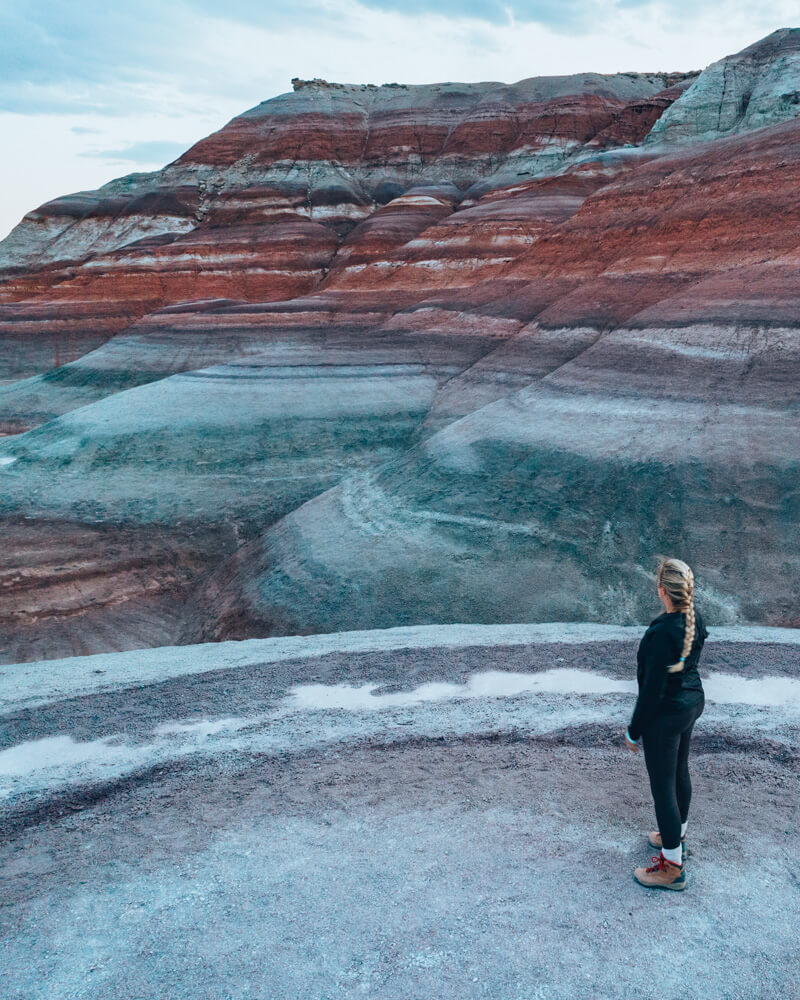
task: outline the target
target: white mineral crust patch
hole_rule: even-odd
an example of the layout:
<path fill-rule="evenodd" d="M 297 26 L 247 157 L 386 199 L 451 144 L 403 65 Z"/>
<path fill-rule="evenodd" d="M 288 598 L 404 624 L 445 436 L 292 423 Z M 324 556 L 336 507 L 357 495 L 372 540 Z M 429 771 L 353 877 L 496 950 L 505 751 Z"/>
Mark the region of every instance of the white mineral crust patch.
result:
<path fill-rule="evenodd" d="M 525 672 L 493 669 L 473 671 L 461 683 L 437 679 L 398 690 L 383 690 L 385 683 L 295 683 L 278 689 L 250 714 L 161 719 L 136 732 L 118 731 L 98 739 L 80 741 L 63 732 L 23 742 L 0 751 L 0 799 L 8 801 L 21 794 L 52 792 L 60 788 L 116 778 L 140 768 L 201 753 L 213 757 L 230 752 L 286 753 L 324 744 L 397 734 L 399 726 L 428 737 L 443 732 L 478 733 L 520 727 L 531 733 L 546 733 L 571 725 L 622 725 L 629 714 L 636 689 L 636 680 L 609 676 L 598 653 L 598 670 L 556 666 Z M 588 639 L 620 642 L 641 634 L 641 628 L 554 623 L 550 625 L 421 627 L 325 636 L 294 637 L 166 648 L 15 665 L 3 669 L 0 687 L 4 707 L 57 711 L 64 698 L 129 694 L 131 706 L 147 687 L 178 681 L 189 690 L 200 675 L 226 669 L 263 668 L 266 691 L 270 665 L 297 660 L 291 671 L 301 677 L 325 654 L 406 651 L 459 651 L 499 645 L 559 643 L 592 647 Z M 749 677 L 715 670 L 703 676 L 709 716 L 726 725 L 747 725 L 765 730 L 797 725 L 800 718 L 800 678 L 768 675 Z M 798 645 L 798 629 L 715 629 L 709 641 L 766 642 L 781 646 Z"/>
<path fill-rule="evenodd" d="M 210 670 L 259 663 L 268 664 L 298 657 L 317 657 L 328 653 L 495 646 L 558 642 L 574 644 L 638 640 L 643 627 L 567 622 L 548 623 L 493 625 L 458 624 L 398 627 L 378 630 L 351 631 L 305 636 L 290 636 L 165 647 L 4 665 L 0 671 L 0 710 L 40 705 L 61 698 L 136 685 L 152 684 L 171 678 L 203 673 Z M 800 629 L 753 626 L 723 626 L 711 628 L 708 642 L 775 643 L 792 646 L 800 645 Z"/>

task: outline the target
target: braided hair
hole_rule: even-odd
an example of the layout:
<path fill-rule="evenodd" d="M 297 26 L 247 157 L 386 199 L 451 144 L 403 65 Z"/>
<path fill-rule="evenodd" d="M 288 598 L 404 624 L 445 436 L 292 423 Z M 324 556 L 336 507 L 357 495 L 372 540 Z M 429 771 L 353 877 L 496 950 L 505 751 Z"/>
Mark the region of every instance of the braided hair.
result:
<path fill-rule="evenodd" d="M 668 668 L 671 673 L 682 671 L 692 646 L 695 634 L 694 577 L 691 568 L 683 561 L 671 558 L 662 560 L 658 568 L 657 579 L 658 586 L 663 587 L 676 610 L 682 611 L 685 616 L 685 627 L 682 651 L 679 661 Z"/>

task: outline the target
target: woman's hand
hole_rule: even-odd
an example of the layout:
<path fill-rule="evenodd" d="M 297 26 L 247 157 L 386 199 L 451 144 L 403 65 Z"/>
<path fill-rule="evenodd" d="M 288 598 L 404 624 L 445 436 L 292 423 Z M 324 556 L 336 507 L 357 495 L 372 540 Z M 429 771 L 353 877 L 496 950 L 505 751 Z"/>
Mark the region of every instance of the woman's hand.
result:
<path fill-rule="evenodd" d="M 638 754 L 640 745 L 638 741 L 636 742 L 632 742 L 629 737 L 627 731 L 626 731 L 623 738 L 625 745 L 629 751 L 635 754 Z"/>

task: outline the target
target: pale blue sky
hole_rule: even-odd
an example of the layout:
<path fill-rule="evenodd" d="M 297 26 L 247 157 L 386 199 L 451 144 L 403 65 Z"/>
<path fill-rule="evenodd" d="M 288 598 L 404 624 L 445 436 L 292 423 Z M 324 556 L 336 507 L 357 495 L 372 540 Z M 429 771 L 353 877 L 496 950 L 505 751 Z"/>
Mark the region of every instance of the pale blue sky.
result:
<path fill-rule="evenodd" d="M 531 76 L 585 71 L 684 70 L 700 68 L 797 19 L 797 0 L 671 0 L 424 0 L 297 0 L 279 3 L 239 0 L 71 0 L 0 0 L 0 121 L 7 151 L 1 166 L 0 238 L 29 210 L 57 195 L 90 188 L 130 171 L 155 169 L 244 109 L 291 89 L 291 77 L 319 77 L 344 82 L 512 81 Z"/>

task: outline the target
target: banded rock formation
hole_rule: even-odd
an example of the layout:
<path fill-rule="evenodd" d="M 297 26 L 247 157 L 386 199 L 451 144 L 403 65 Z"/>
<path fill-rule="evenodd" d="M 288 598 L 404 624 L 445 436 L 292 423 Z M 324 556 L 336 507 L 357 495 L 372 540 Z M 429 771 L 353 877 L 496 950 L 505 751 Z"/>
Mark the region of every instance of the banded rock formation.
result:
<path fill-rule="evenodd" d="M 9 304 L 0 321 L 0 377 L 16 377 L 53 367 L 53 338 L 62 337 L 76 355 L 86 352 L 86 316 L 97 315 L 96 334 L 107 337 L 160 306 L 179 301 L 224 297 L 260 301 L 291 298 L 315 287 L 334 258 L 340 237 L 386 202 L 420 184 L 456 184 L 460 197 L 480 180 L 497 185 L 507 179 L 547 173 L 591 148 L 602 148 L 641 140 L 657 117 L 690 79 L 673 74 L 587 74 L 576 77 L 535 78 L 513 85 L 491 84 L 363 87 L 312 83 L 251 109 L 156 174 L 135 174 L 110 183 L 100 190 L 59 199 L 29 214 L 0 247 L 0 302 Z M 21 356 L 17 340 L 27 341 Z"/>
<path fill-rule="evenodd" d="M 42 556 L 43 572 L 5 619 L 6 659 L 32 659 L 32 636 L 47 634 L 52 656 L 171 642 L 446 621 L 641 620 L 650 613 L 648 572 L 659 550 L 692 557 L 710 618 L 797 625 L 798 543 L 798 287 L 800 123 L 790 102 L 775 101 L 765 128 L 762 93 L 779 92 L 800 32 L 779 32 L 728 61 L 753 67 L 754 111 L 685 146 L 696 96 L 716 87 L 717 66 L 695 77 L 627 74 L 534 79 L 517 84 L 358 87 L 296 80 L 294 92 L 254 108 L 155 175 L 137 175 L 30 215 L 5 243 L 0 318 L 9 381 L 0 391 L 2 514 L 12 526 L 10 567 L 49 537 L 85 547 L 85 571 L 72 559 L 70 600 L 58 604 L 59 560 Z M 141 553 L 137 580 L 149 575 L 152 593 L 145 593 L 103 555 L 115 530 L 125 531 L 119 565 Z M 131 227 L 90 224 L 112 197 L 122 199 Z M 51 368 L 53 344 L 70 344 L 77 356 Z M 150 231 L 132 205 L 151 204 Z"/>

